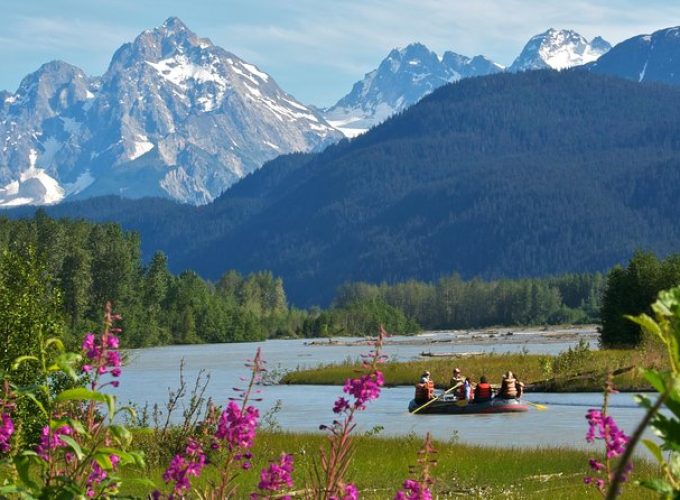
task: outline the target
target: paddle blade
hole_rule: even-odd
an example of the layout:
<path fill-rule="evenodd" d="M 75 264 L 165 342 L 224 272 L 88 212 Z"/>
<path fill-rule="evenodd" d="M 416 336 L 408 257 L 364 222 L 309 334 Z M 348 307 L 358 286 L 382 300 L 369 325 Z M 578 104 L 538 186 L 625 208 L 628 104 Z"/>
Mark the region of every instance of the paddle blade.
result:
<path fill-rule="evenodd" d="M 547 406 L 542 404 L 538 404 L 530 401 L 524 400 L 522 400 L 526 403 L 534 407 L 539 410 L 547 410 Z"/>

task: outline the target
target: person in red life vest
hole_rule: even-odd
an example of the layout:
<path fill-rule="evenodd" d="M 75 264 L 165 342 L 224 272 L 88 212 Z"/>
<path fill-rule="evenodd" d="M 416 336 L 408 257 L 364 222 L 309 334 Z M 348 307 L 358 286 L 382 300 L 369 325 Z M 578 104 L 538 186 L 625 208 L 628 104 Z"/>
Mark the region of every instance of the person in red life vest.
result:
<path fill-rule="evenodd" d="M 497 396 L 498 397 L 506 399 L 520 399 L 523 392 L 524 384 L 515 378 L 513 373 L 510 370 L 503 375 L 500 390 Z"/>
<path fill-rule="evenodd" d="M 493 396 L 493 392 L 491 386 L 488 382 L 486 376 L 482 375 L 479 382 L 476 386 L 474 392 L 474 403 L 481 402 L 490 400 Z"/>
<path fill-rule="evenodd" d="M 434 383 L 430 377 L 430 371 L 424 371 L 419 383 L 415 386 L 415 399 L 416 403 L 423 403 L 435 398 L 434 391 Z"/>

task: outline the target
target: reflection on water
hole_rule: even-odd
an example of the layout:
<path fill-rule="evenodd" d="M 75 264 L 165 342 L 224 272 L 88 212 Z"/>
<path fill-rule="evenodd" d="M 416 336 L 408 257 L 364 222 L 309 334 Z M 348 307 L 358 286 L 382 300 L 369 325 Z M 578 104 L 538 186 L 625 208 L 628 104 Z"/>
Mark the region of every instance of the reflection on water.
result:
<path fill-rule="evenodd" d="M 455 438 L 467 443 L 508 446 L 534 446 L 549 445 L 586 446 L 584 439 L 586 429 L 585 410 L 601 406 L 601 395 L 596 393 L 561 394 L 531 393 L 531 401 L 549 406 L 547 411 L 532 410 L 523 414 L 477 415 L 411 415 L 405 410 L 414 393 L 412 387 L 398 387 L 384 390 L 379 399 L 358 417 L 358 431 L 363 432 L 382 425 L 384 435 L 424 434 L 429 430 L 438 439 L 447 440 Z M 242 384 L 240 377 L 248 374 L 243 362 L 253 356 L 257 347 L 261 347 L 269 368 L 285 370 L 341 361 L 349 357 L 353 359 L 370 348 L 365 346 L 304 345 L 304 340 L 284 340 L 257 343 L 180 346 L 171 346 L 130 351 L 130 364 L 125 367 L 117 393 L 121 402 L 143 403 L 162 403 L 167 400 L 168 389 L 177 387 L 179 362 L 184 358 L 186 380 L 191 384 L 201 368 L 212 374 L 207 394 L 223 404 L 233 393 L 232 388 Z M 340 387 L 318 386 L 268 386 L 263 388 L 261 409 L 265 410 L 273 406 L 277 400 L 282 400 L 282 409 L 275 417 L 285 430 L 317 432 L 319 424 L 333 421 L 332 403 L 341 393 Z M 518 352 L 524 349 L 537 353 L 557 353 L 574 344 L 564 342 L 498 344 L 430 344 L 426 345 L 394 344 L 386 346 L 385 353 L 393 359 L 408 360 L 416 357 L 424 350 L 435 352 L 462 352 L 479 351 Z M 616 417 L 623 429 L 630 434 L 643 413 L 635 406 L 631 394 L 616 394 L 611 399 L 611 414 Z"/>

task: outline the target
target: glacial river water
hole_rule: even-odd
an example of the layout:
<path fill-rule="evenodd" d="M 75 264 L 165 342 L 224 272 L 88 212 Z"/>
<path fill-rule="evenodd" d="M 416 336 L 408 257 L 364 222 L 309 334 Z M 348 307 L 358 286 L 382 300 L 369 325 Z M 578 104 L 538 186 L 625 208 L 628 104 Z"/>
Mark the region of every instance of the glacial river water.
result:
<path fill-rule="evenodd" d="M 529 400 L 549 406 L 544 412 L 533 409 L 523 414 L 446 416 L 442 415 L 411 415 L 405 410 L 413 394 L 413 387 L 384 388 L 380 398 L 358 417 L 358 432 L 364 432 L 381 425 L 383 435 L 425 434 L 428 430 L 441 440 L 457 439 L 462 442 L 487 445 L 528 447 L 554 445 L 586 447 L 584 440 L 586 425 L 584 415 L 587 409 L 601 406 L 601 395 L 596 393 L 552 394 L 531 392 Z M 254 343 L 159 347 L 129 351 L 130 362 L 124 368 L 117 394 L 121 402 L 163 404 L 167 399 L 169 389 L 177 387 L 180 361 L 184 359 L 186 380 L 191 383 L 202 368 L 211 374 L 207 394 L 223 404 L 233 393 L 232 388 L 243 386 L 240 377 L 249 375 L 243 363 L 260 347 L 270 370 L 288 370 L 356 358 L 370 347 L 337 345 L 306 345 L 306 340 L 276 340 Z M 458 334 L 438 332 L 417 337 L 392 337 L 384 352 L 392 359 L 406 360 L 419 358 L 422 352 L 440 353 L 457 352 L 509 352 L 558 353 L 575 344 L 581 336 L 595 346 L 595 337 L 587 332 L 564 338 L 557 334 L 546 337 L 514 331 L 512 336 L 481 336 L 466 342 Z M 270 385 L 261 387 L 263 402 L 257 403 L 264 412 L 280 399 L 282 408 L 276 415 L 277 423 L 285 430 L 318 432 L 319 424 L 331 422 L 334 416 L 330 408 L 341 391 L 339 387 Z M 611 413 L 629 434 L 643 415 L 633 401 L 633 394 L 614 394 L 611 404 Z"/>

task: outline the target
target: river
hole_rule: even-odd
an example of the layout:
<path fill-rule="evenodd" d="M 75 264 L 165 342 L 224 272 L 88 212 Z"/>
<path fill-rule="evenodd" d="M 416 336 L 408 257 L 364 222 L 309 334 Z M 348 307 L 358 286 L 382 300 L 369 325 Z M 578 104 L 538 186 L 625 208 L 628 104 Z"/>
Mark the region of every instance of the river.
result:
<path fill-rule="evenodd" d="M 357 432 L 366 432 L 379 426 L 381 435 L 425 434 L 429 430 L 437 439 L 487 445 L 531 447 L 553 445 L 586 447 L 584 437 L 586 430 L 585 411 L 601 406 L 601 395 L 596 393 L 553 394 L 549 393 L 530 393 L 530 400 L 548 406 L 544 411 L 533 409 L 523 414 L 449 416 L 437 415 L 410 415 L 405 409 L 413 394 L 413 387 L 384 388 L 379 399 L 369 404 L 368 410 L 359 415 Z M 200 370 L 206 370 L 212 376 L 206 393 L 222 405 L 234 394 L 232 388 L 242 386 L 241 377 L 248 375 L 245 360 L 252 357 L 259 346 L 271 372 L 281 371 L 356 358 L 368 350 L 368 346 L 324 344 L 306 345 L 308 341 L 295 339 L 253 343 L 171 346 L 128 351 L 129 361 L 124 368 L 117 394 L 121 402 L 162 404 L 168 399 L 168 390 L 178 386 L 180 361 L 184 359 L 186 380 L 192 384 Z M 416 337 L 393 337 L 383 351 L 392 359 L 401 360 L 416 359 L 423 352 L 509 352 L 558 353 L 576 344 L 580 337 L 595 345 L 593 332 L 583 331 L 580 335 L 540 335 L 529 332 L 513 332 L 513 336 L 495 335 L 478 336 L 474 339 L 450 332 L 429 333 Z M 319 425 L 333 421 L 332 404 L 341 393 L 340 387 L 268 385 L 260 388 L 263 400 L 257 403 L 263 413 L 280 399 L 282 407 L 274 418 L 284 430 L 317 432 Z M 611 401 L 611 413 L 626 432 L 631 433 L 642 416 L 642 411 L 635 405 L 632 394 L 615 394 Z"/>

